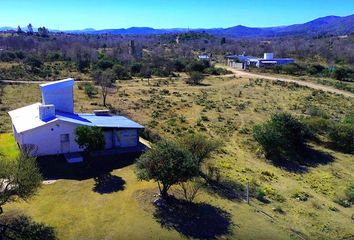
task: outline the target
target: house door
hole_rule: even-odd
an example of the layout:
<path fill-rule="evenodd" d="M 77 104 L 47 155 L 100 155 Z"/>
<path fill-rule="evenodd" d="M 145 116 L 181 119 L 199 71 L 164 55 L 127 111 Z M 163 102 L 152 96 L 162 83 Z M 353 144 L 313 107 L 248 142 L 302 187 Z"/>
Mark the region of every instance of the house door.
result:
<path fill-rule="evenodd" d="M 70 152 L 70 139 L 69 134 L 61 134 L 60 137 L 61 153 L 66 153 Z"/>

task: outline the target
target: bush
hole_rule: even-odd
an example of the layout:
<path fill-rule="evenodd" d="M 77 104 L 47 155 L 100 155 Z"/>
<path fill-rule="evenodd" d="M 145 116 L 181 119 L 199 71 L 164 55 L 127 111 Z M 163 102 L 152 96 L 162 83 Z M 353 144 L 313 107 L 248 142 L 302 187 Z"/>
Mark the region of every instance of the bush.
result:
<path fill-rule="evenodd" d="M 255 196 L 257 200 L 262 201 L 260 202 L 265 202 L 266 198 L 264 197 L 266 197 L 266 193 L 264 189 L 260 187 L 259 186 L 256 190 Z"/>
<path fill-rule="evenodd" d="M 344 122 L 340 122 L 342 123 L 335 124 L 329 131 L 328 135 L 334 147 L 346 152 L 350 153 L 354 151 L 354 125 L 349 123 Z"/>
<path fill-rule="evenodd" d="M 292 197 L 300 201 L 306 201 L 311 197 L 308 193 L 304 192 L 296 192 L 296 193 L 292 195 Z"/>
<path fill-rule="evenodd" d="M 190 72 L 197 72 L 202 73 L 205 69 L 209 67 L 209 62 L 205 61 L 196 61 L 194 62 L 193 62 L 187 65 L 187 70 Z"/>
<path fill-rule="evenodd" d="M 321 65 L 317 64 L 313 65 L 310 65 L 307 69 L 307 73 L 311 75 L 318 75 L 322 73 L 325 69 L 326 68 Z"/>
<path fill-rule="evenodd" d="M 230 73 L 231 72 L 223 68 L 207 67 L 209 68 L 204 69 L 204 73 L 212 75 L 222 75 Z"/>
<path fill-rule="evenodd" d="M 16 59 L 17 57 L 15 53 L 10 51 L 3 51 L 5 52 L 1 52 L 0 55 L 0 61 L 6 62 L 10 62 Z"/>
<path fill-rule="evenodd" d="M 262 124 L 256 125 L 253 129 L 253 135 L 255 139 L 262 147 L 265 152 L 267 157 L 276 160 L 284 159 L 288 159 L 298 155 L 304 148 L 306 142 L 310 136 L 309 131 L 305 126 L 296 119 L 287 113 L 277 113 L 272 116 L 270 120 Z"/>
<path fill-rule="evenodd" d="M 349 185 L 345 191 L 345 193 L 349 201 L 353 204 L 354 204 L 354 183 L 350 184 L 352 185 Z"/>
<path fill-rule="evenodd" d="M 311 132 L 319 134 L 324 134 L 328 132 L 331 127 L 333 123 L 331 120 L 323 118 L 324 117 L 310 117 L 302 120 L 303 123 L 308 127 Z"/>
<path fill-rule="evenodd" d="M 91 84 L 85 84 L 84 87 L 84 91 L 86 95 L 90 98 L 91 98 L 95 95 L 97 94 L 97 89 Z"/>
<path fill-rule="evenodd" d="M 113 70 L 116 75 L 117 78 L 121 80 L 126 80 L 131 79 L 130 73 L 128 71 L 124 66 L 116 64 L 115 66 L 114 64 Z"/>
<path fill-rule="evenodd" d="M 186 82 L 189 84 L 193 85 L 197 85 L 201 84 L 202 81 L 204 77 L 200 72 L 198 72 L 194 71 L 196 72 L 191 72 L 189 73 L 189 77 Z"/>
<path fill-rule="evenodd" d="M 340 197 L 338 197 L 333 201 L 336 203 L 342 206 L 343 207 L 347 208 L 351 207 L 351 203 L 352 204 L 348 199 Z"/>

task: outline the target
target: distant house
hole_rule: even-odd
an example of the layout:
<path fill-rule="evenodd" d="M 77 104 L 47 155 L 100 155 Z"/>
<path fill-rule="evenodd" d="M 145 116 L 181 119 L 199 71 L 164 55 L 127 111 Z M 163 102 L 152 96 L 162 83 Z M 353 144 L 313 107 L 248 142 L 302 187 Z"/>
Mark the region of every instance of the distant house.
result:
<path fill-rule="evenodd" d="M 205 54 L 200 54 L 202 55 L 198 55 L 198 60 L 203 61 L 210 61 L 210 59 L 209 55 Z"/>
<path fill-rule="evenodd" d="M 139 139 L 138 130 L 143 128 L 143 126 L 125 117 L 111 115 L 106 112 L 98 111 L 91 114 L 79 114 L 74 112 L 74 104 L 73 93 L 74 79 L 66 79 L 59 81 L 53 82 L 40 85 L 42 99 L 42 103 L 37 103 L 20 108 L 9 112 L 12 122 L 14 136 L 20 148 L 28 146 L 36 150 L 33 155 L 38 156 L 74 153 L 82 152 L 84 149 L 80 148 L 75 141 L 75 129 L 79 126 L 97 126 L 103 129 L 105 140 L 105 149 L 129 149 L 133 151 L 139 144 Z"/>
<path fill-rule="evenodd" d="M 284 65 L 292 63 L 295 63 L 295 60 L 291 58 L 274 58 L 274 54 L 272 53 L 264 53 L 264 57 L 260 58 L 252 56 L 242 55 L 229 55 L 224 57 L 227 61 L 228 66 L 235 68 L 241 69 L 245 69 L 251 66 L 254 66 L 259 68 L 264 67 L 278 65 Z"/>

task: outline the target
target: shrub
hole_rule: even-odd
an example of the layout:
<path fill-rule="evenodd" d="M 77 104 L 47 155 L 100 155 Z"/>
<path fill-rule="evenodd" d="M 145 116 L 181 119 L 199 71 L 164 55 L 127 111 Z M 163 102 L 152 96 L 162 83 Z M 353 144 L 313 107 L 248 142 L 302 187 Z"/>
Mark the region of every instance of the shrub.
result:
<path fill-rule="evenodd" d="M 95 95 L 97 94 L 97 89 L 91 84 L 85 84 L 84 87 L 84 91 L 86 95 L 90 98 L 91 98 Z"/>
<path fill-rule="evenodd" d="M 194 71 L 189 73 L 189 78 L 185 81 L 189 84 L 193 85 L 197 85 L 201 84 L 202 81 L 204 77 L 200 72 Z"/>
<path fill-rule="evenodd" d="M 331 127 L 333 123 L 331 120 L 323 118 L 324 117 L 310 117 L 302 120 L 303 123 L 308 127 L 311 132 L 319 134 L 324 134 L 328 132 L 328 131 Z"/>
<path fill-rule="evenodd" d="M 307 140 L 310 136 L 309 131 L 305 126 L 296 119 L 287 113 L 276 113 L 265 123 L 254 126 L 253 131 L 253 135 L 255 139 L 262 147 L 265 152 L 267 157 L 276 160 L 284 159 L 288 159 L 298 155 L 304 148 Z"/>
<path fill-rule="evenodd" d="M 127 80 L 132 78 L 131 77 L 128 71 L 124 66 L 116 64 L 115 66 L 114 64 L 113 71 L 116 75 L 117 79 L 123 80 Z"/>
<path fill-rule="evenodd" d="M 100 59 L 97 63 L 97 67 L 102 70 L 107 70 L 105 69 L 112 68 L 114 64 L 114 62 L 112 60 L 104 58 Z"/>
<path fill-rule="evenodd" d="M 266 194 L 266 193 L 264 189 L 260 187 L 259 186 L 256 190 L 255 196 L 257 200 L 262 201 L 260 202 L 264 202 L 266 199 L 265 200 Z"/>
<path fill-rule="evenodd" d="M 208 66 L 209 68 L 209 62 L 205 61 L 196 61 L 194 62 L 193 62 L 187 65 L 187 70 L 191 72 L 198 72 L 202 73 Z"/>
<path fill-rule="evenodd" d="M 353 204 L 354 204 L 354 183 L 353 183 L 349 185 L 345 191 L 345 193 L 349 201 Z"/>
<path fill-rule="evenodd" d="M 342 197 L 338 197 L 333 201 L 336 203 L 342 206 L 343 207 L 347 208 L 351 207 L 351 203 L 352 204 L 348 199 Z"/>
<path fill-rule="evenodd" d="M 345 152 L 349 153 L 354 151 L 354 125 L 349 123 L 344 122 L 340 122 L 342 123 L 335 124 L 329 131 L 328 135 L 332 142 L 333 146 Z"/>
<path fill-rule="evenodd" d="M 204 73 L 212 75 L 223 75 L 231 72 L 229 72 L 229 71 L 223 68 L 207 67 L 209 68 L 204 69 Z"/>
<path fill-rule="evenodd" d="M 311 197 L 308 193 L 301 191 L 302 192 L 297 192 L 292 195 L 292 197 L 300 201 L 306 201 Z"/>

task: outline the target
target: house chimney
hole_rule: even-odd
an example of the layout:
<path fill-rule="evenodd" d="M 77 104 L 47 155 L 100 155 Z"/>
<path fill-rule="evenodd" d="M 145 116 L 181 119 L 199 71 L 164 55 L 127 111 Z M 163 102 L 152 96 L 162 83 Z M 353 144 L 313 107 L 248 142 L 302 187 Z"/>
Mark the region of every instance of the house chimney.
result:
<path fill-rule="evenodd" d="M 55 106 L 53 104 L 47 105 L 43 105 L 43 104 L 39 106 L 39 118 L 44 121 L 54 119 L 55 117 Z"/>

